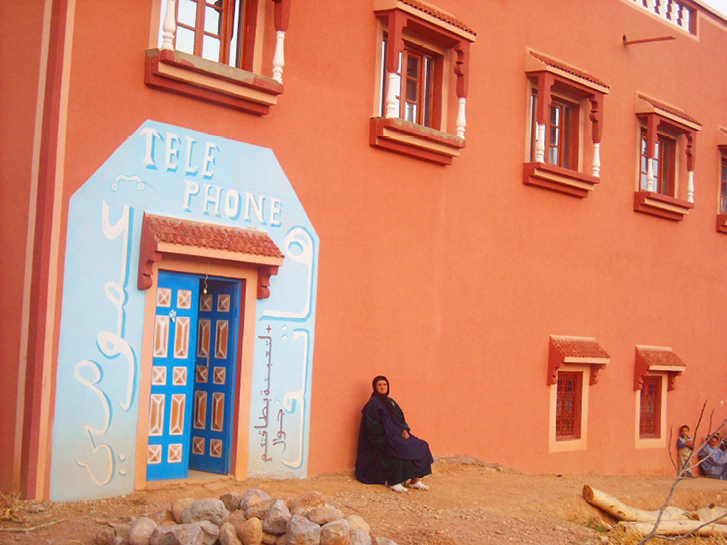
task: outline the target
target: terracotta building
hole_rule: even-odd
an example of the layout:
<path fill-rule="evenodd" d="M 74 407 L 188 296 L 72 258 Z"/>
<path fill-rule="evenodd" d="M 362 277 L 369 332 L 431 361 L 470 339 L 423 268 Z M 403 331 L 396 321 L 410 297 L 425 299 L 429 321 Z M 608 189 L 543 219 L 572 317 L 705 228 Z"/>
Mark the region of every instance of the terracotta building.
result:
<path fill-rule="evenodd" d="M 465 454 L 533 473 L 670 473 L 678 426 L 695 423 L 705 401 L 715 423 L 724 418 L 727 348 L 723 331 L 727 284 L 727 19 L 696 0 L 602 0 L 598 2 L 445 0 L 376 0 L 333 2 L 302 0 L 137 0 L 121 4 L 88 0 L 34 0 L 0 5 L 0 81 L 1 277 L 0 488 L 34 498 L 65 500 L 126 494 L 153 480 L 184 478 L 190 472 L 297 477 L 353 468 L 360 414 L 376 374 L 386 374 L 415 434 L 428 440 L 435 455 Z"/>

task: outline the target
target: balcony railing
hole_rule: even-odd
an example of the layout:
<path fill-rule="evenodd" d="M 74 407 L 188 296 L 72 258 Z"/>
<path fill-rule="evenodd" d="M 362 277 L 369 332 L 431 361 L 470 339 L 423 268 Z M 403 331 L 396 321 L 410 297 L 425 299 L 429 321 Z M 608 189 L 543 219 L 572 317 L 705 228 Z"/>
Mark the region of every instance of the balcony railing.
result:
<path fill-rule="evenodd" d="M 686 3 L 675 0 L 633 0 L 634 3 L 674 25 L 692 34 L 696 34 L 696 10 Z"/>

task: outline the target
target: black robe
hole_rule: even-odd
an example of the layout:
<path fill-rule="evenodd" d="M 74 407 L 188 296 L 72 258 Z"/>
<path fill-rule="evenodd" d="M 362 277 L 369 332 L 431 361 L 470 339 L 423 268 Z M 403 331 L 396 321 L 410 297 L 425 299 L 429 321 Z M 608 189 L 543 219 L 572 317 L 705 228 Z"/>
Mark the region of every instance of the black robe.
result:
<path fill-rule="evenodd" d="M 402 431 L 410 429 L 405 420 L 403 412 L 392 398 L 373 396 L 362 410 L 362 420 L 360 428 L 356 466 L 356 478 L 361 482 L 368 484 L 398 484 L 410 479 L 421 478 L 431 473 L 432 457 L 428 443 L 410 434 L 408 439 L 402 438 Z M 385 403 L 392 403 L 393 412 L 386 407 Z"/>

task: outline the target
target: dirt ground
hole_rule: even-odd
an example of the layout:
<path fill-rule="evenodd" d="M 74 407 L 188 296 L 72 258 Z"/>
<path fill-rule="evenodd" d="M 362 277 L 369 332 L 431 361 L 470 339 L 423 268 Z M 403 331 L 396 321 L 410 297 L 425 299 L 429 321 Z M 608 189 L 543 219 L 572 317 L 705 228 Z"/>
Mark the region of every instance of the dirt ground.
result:
<path fill-rule="evenodd" d="M 300 480 L 276 480 L 254 479 L 238 483 L 227 477 L 213 480 L 177 482 L 119 498 L 70 503 L 26 502 L 3 496 L 0 526 L 0 544 L 91 544 L 99 529 L 144 515 L 160 522 L 172 499 L 216 497 L 230 491 L 242 493 L 249 488 L 261 488 L 276 498 L 291 498 L 316 490 L 345 513 L 361 515 L 370 525 L 372 536 L 389 538 L 399 545 L 479 545 L 509 543 L 546 545 L 567 544 L 602 544 L 619 542 L 609 528 L 614 521 L 583 501 L 581 493 L 585 483 L 612 495 L 637 508 L 658 510 L 673 480 L 663 476 L 528 475 L 466 458 L 442 458 L 434 465 L 434 473 L 425 480 L 432 488 L 426 492 L 411 490 L 405 494 L 396 494 L 383 486 L 359 484 L 350 472 L 327 474 Z M 693 510 L 712 504 L 727 507 L 727 482 L 698 478 L 681 482 L 672 505 Z"/>

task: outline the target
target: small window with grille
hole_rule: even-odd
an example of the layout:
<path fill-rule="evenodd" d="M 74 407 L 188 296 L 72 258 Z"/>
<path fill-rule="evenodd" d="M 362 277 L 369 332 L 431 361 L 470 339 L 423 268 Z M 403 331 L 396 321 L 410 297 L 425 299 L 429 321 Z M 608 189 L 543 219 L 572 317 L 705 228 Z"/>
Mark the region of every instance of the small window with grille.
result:
<path fill-rule="evenodd" d="M 640 410 L 639 433 L 640 438 L 659 438 L 661 426 L 661 393 L 662 377 L 658 376 L 644 376 L 640 399 Z"/>
<path fill-rule="evenodd" d="M 583 372 L 558 372 L 557 391 L 556 418 L 556 441 L 564 441 L 568 440 L 579 439 L 581 435 L 581 418 L 582 406 L 581 402 L 582 396 Z"/>

